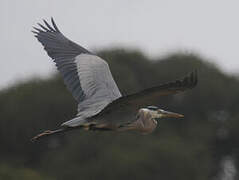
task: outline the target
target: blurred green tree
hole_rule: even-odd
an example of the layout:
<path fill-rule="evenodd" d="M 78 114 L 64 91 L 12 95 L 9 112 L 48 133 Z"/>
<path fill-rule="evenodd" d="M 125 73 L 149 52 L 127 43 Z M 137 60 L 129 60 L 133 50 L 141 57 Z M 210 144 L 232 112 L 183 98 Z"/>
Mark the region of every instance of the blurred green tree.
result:
<path fill-rule="evenodd" d="M 109 63 L 112 73 L 121 91 L 125 95 L 178 78 L 193 70 L 197 69 L 199 82 L 196 88 L 190 91 L 170 97 L 164 97 L 155 100 L 152 104 L 177 112 L 183 113 L 186 117 L 182 120 L 163 120 L 159 122 L 160 127 L 152 134 L 145 136 L 134 133 L 94 132 L 77 131 L 43 140 L 34 144 L 30 142 L 30 138 L 41 131 L 47 129 L 52 129 L 75 115 L 77 104 L 65 87 L 62 80 L 58 74 L 47 80 L 36 79 L 10 87 L 0 92 L 0 138 L 1 146 L 0 150 L 1 160 L 0 172 L 4 171 L 8 173 L 14 171 L 14 167 L 27 167 L 26 174 L 37 171 L 37 176 L 42 173 L 57 179 L 160 179 L 168 180 L 175 179 L 181 180 L 194 179 L 212 179 L 218 176 L 222 170 L 221 162 L 224 157 L 231 156 L 235 161 L 235 166 L 238 170 L 239 155 L 238 146 L 239 111 L 237 107 L 239 106 L 239 85 L 238 78 L 224 74 L 214 65 L 207 62 L 197 55 L 189 54 L 173 54 L 163 58 L 151 59 L 138 51 L 127 51 L 123 49 L 111 49 L 97 53 Z M 12 164 L 10 170 L 5 170 L 8 166 L 4 164 Z"/>

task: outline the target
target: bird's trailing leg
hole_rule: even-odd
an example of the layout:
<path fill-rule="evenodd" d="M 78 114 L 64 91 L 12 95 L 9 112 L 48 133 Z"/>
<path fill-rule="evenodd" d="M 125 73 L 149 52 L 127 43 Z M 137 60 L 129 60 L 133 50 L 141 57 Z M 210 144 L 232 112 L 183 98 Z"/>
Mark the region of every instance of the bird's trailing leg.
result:
<path fill-rule="evenodd" d="M 42 138 L 43 137 L 45 137 L 61 133 L 65 132 L 79 129 L 90 130 L 100 130 L 102 131 L 111 130 L 111 129 L 104 126 L 105 125 L 101 126 L 97 127 L 99 126 L 97 126 L 93 123 L 86 123 L 78 126 L 72 127 L 67 126 L 63 126 L 59 129 L 55 130 L 47 130 L 42 133 L 39 134 L 35 136 L 30 140 L 33 142 L 34 142 Z"/>
<path fill-rule="evenodd" d="M 30 140 L 33 142 L 37 141 L 35 140 L 40 140 L 38 139 L 44 137 L 59 133 L 66 131 L 66 128 L 60 128 L 62 129 L 52 130 L 47 130 L 42 133 L 39 134 L 35 136 Z"/>

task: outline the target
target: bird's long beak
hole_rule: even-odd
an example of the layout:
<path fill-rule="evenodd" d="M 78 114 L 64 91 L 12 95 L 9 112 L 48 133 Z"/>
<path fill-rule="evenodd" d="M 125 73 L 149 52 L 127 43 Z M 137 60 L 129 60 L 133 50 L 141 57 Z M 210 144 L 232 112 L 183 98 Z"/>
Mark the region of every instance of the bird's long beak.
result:
<path fill-rule="evenodd" d="M 165 118 L 169 117 L 170 119 L 170 117 L 175 118 L 180 118 L 184 117 L 184 115 L 177 113 L 167 111 L 163 111 L 163 113 L 161 110 L 160 115 L 161 113 L 162 117 L 167 117 Z"/>

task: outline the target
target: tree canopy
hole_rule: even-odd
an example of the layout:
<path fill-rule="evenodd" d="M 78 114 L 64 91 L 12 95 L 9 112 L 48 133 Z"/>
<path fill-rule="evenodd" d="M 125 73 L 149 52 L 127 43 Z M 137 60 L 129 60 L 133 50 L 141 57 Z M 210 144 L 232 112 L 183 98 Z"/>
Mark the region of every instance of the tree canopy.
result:
<path fill-rule="evenodd" d="M 0 170 L 0 179 L 15 179 L 11 172 L 18 174 L 19 179 L 27 179 L 31 177 L 35 179 L 124 179 L 160 179 L 169 180 L 174 179 L 181 180 L 197 180 L 218 178 L 223 171 L 222 161 L 227 157 L 232 157 L 236 169 L 238 169 L 239 155 L 238 147 L 239 127 L 239 82 L 237 77 L 225 74 L 214 65 L 209 63 L 198 55 L 176 53 L 163 58 L 150 59 L 141 52 L 135 50 L 127 51 L 123 49 L 103 50 L 97 54 L 108 62 L 113 76 L 123 95 L 130 94 L 168 81 L 177 79 L 196 69 L 198 73 L 199 84 L 193 89 L 181 94 L 155 99 L 152 105 L 157 105 L 163 109 L 181 113 L 186 117 L 181 120 L 168 119 L 159 121 L 159 127 L 151 134 L 146 136 L 130 132 L 125 133 L 76 131 L 42 140 L 35 143 L 29 142 L 32 137 L 43 130 L 55 128 L 65 121 L 75 117 L 77 105 L 66 88 L 59 74 L 55 75 L 49 79 L 43 80 L 39 78 L 24 82 L 0 91 L 0 140 L 1 144 L 0 153 L 1 157 Z"/>

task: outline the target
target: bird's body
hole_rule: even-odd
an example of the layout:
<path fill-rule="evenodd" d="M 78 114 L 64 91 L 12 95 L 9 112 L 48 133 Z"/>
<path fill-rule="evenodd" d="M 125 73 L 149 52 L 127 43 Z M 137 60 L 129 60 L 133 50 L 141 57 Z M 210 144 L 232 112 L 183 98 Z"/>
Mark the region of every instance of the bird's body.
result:
<path fill-rule="evenodd" d="M 119 132 L 132 130 L 140 132 L 144 134 L 152 132 L 156 127 L 157 125 L 157 121 L 156 121 L 153 113 L 149 110 L 145 108 L 141 108 L 136 115 L 132 116 L 122 117 L 124 116 L 117 116 L 116 118 L 115 114 L 111 115 L 107 115 L 98 117 L 89 118 L 89 122 L 84 124 L 86 129 L 89 130 L 104 130 L 121 131 Z"/>
<path fill-rule="evenodd" d="M 68 39 L 60 32 L 53 19 L 51 19 L 53 26 L 49 25 L 44 19 L 45 26 L 38 24 L 41 28 L 33 28 L 37 31 L 32 31 L 44 47 L 50 57 L 52 58 L 61 74 L 67 87 L 71 92 L 73 96 L 78 103 L 78 112 L 75 118 L 63 123 L 60 128 L 54 131 L 46 131 L 34 137 L 33 140 L 49 135 L 68 131 L 74 129 L 97 130 L 105 130 L 120 131 L 133 130 L 138 131 L 144 134 L 152 132 L 156 128 L 157 124 L 156 119 L 166 117 L 172 117 L 176 118 L 183 117 L 182 115 L 165 111 L 153 106 L 148 106 L 152 100 L 157 99 L 161 96 L 178 93 L 194 87 L 197 83 L 197 77 L 195 72 L 194 72 L 180 80 L 164 84 L 144 90 L 138 93 L 126 96 L 122 96 L 113 78 L 107 63 L 101 58 Z"/>

